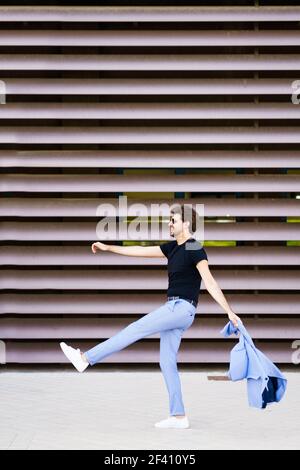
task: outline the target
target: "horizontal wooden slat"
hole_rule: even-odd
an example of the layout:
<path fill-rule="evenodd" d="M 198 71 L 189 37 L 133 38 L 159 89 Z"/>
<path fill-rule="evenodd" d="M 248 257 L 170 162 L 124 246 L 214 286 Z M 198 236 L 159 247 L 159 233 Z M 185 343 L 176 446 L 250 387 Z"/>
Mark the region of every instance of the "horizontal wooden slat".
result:
<path fill-rule="evenodd" d="M 150 178 L 145 175 L 76 175 L 72 174 L 60 175 L 47 175 L 13 174 L 8 173 L 0 178 L 0 191 L 50 192 L 119 192 L 173 192 L 177 191 L 196 192 L 252 192 L 256 191 L 263 192 L 298 192 L 300 187 L 300 175 L 222 175 L 203 175 L 199 174 L 183 175 L 155 175 L 155 178 Z"/>
<path fill-rule="evenodd" d="M 134 232 L 132 231 L 119 230 L 119 226 L 116 225 L 116 231 L 108 234 L 101 232 L 96 232 L 97 225 L 96 222 L 0 222 L 0 240 L 41 241 L 77 241 L 82 240 L 90 242 L 97 239 L 106 242 L 118 240 L 134 240 L 134 235 L 137 234 L 135 240 L 144 241 L 145 240 L 161 240 L 159 239 L 172 240 L 167 229 L 164 232 L 159 230 L 151 232 L 149 227 L 143 226 Z M 272 222 L 264 222 L 254 223 L 243 222 L 239 223 L 234 222 L 230 223 L 210 223 L 204 224 L 204 236 L 205 240 L 257 240 L 283 240 L 300 240 L 300 224 L 296 223 Z M 130 230 L 134 230 L 133 226 Z"/>
<path fill-rule="evenodd" d="M 144 22 L 160 21 L 167 22 L 196 22 L 241 21 L 245 22 L 254 21 L 291 21 L 295 22 L 300 20 L 300 6 L 294 6 L 211 6 L 120 6 L 71 6 L 73 7 L 52 5 L 11 6 L 0 6 L 0 14 L 1 22 L 10 21 L 38 21 L 89 22 L 129 22 L 133 21 Z"/>
<path fill-rule="evenodd" d="M 54 314 L 69 315 L 93 315 L 102 314 L 107 315 L 111 314 L 121 316 L 146 314 L 162 305 L 167 301 L 166 292 L 161 294 L 143 292 L 139 293 L 124 292 L 120 293 L 81 293 L 75 292 L 71 294 L 65 293 L 25 293 L 13 292 L 13 293 L 0 293 L 0 315 L 7 315 L 50 315 Z M 300 313 L 300 294 L 282 292 L 278 293 L 275 289 L 272 293 L 253 293 L 249 294 L 233 293 L 226 293 L 226 298 L 234 311 L 244 315 L 296 315 Z M 197 310 L 198 315 L 221 315 L 225 322 L 227 317 L 224 311 L 204 289 L 200 295 Z"/>
<path fill-rule="evenodd" d="M 95 290 L 125 290 L 129 289 L 138 290 L 166 290 L 168 286 L 166 268 L 150 270 L 141 269 L 129 270 L 130 269 L 114 270 L 107 269 L 99 270 L 95 269 L 85 270 L 72 270 L 68 269 L 60 270 L 29 270 L 3 269 L 0 273 L 0 289 L 61 289 L 68 290 L 72 289 Z M 240 269 L 234 269 L 230 270 L 219 270 L 215 273 L 215 277 L 222 289 L 232 289 L 236 290 L 245 289 L 249 290 L 253 289 L 278 290 L 295 290 L 299 289 L 300 276 L 300 270 L 281 269 L 280 271 L 269 269 L 258 270 Z M 205 287 L 202 283 L 201 290 Z"/>
<path fill-rule="evenodd" d="M 59 318 L 30 319 L 8 318 L 0 318 L 1 339 L 72 339 L 95 339 L 98 341 L 109 338 L 117 333 L 131 323 L 143 317 L 135 316 L 137 317 L 109 318 L 97 318 L 75 319 Z M 300 336 L 300 318 L 280 319 L 282 318 L 255 319 L 243 318 L 243 322 L 253 339 L 257 338 L 262 339 L 298 339 Z M 183 335 L 183 339 L 214 339 L 222 341 L 222 337 L 220 331 L 226 322 L 226 315 L 222 318 L 203 318 L 200 314 L 196 314 L 192 327 L 185 331 Z M 160 337 L 160 332 L 148 336 L 144 339 L 156 339 Z"/>
<path fill-rule="evenodd" d="M 152 168 L 215 168 L 283 168 L 300 168 L 300 151 L 277 150 L 267 151 L 262 150 L 256 151 L 235 151 L 224 150 L 220 151 L 214 150 L 203 151 L 199 150 L 162 150 L 158 151 L 152 150 L 86 150 L 0 150 L 0 167 L 4 167 L 74 168 Z"/>
<path fill-rule="evenodd" d="M 112 30 L 106 31 L 95 31 L 77 30 L 69 31 L 45 30 L 41 31 L 37 30 L 0 30 L 0 46 L 103 46 L 136 46 L 140 47 L 149 46 L 236 46 L 295 46 L 300 45 L 300 32 L 296 30 L 292 31 L 269 30 L 265 31 L 254 31 L 250 30 L 236 31 L 205 31 L 191 30 L 187 31 L 175 30 L 151 31 L 153 30 L 133 31 Z"/>
<path fill-rule="evenodd" d="M 126 78 L 118 79 L 113 78 L 107 79 L 68 79 L 64 78 L 58 79 L 37 78 L 31 79 L 5 77 L 5 91 L 6 95 L 57 95 L 61 94 L 66 95 L 157 95 L 161 94 L 164 95 L 207 95 L 211 94 L 216 95 L 291 95 L 292 85 L 295 79 L 246 79 L 193 79 L 189 78 L 183 79 L 177 79 L 173 78 L 167 79 L 148 79 L 136 78 L 130 79 Z"/>
<path fill-rule="evenodd" d="M 214 103 L 162 103 L 158 102 L 146 103 L 35 103 L 27 102 L 25 103 L 14 103 L 0 106 L 0 119 L 78 119 L 82 120 L 89 119 L 108 119 L 112 120 L 131 119 L 139 120 L 152 119 L 166 120 L 183 119 L 236 119 L 243 120 L 258 119 L 287 120 L 300 118 L 300 106 L 297 106 L 292 103 Z"/>
<path fill-rule="evenodd" d="M 97 252 L 96 256 L 85 246 L 33 246 L 20 246 L 4 245 L 0 247 L 0 261 L 1 265 L 16 265 L 39 266 L 46 265 L 53 266 L 65 265 L 70 266 L 74 265 L 78 266 L 82 265 L 121 266 L 141 266 L 139 265 L 160 266 L 166 264 L 166 258 L 129 257 L 107 252 Z M 226 265 L 230 266 L 245 265 L 278 265 L 291 266 L 300 264 L 300 247 L 294 247 L 290 246 L 286 247 L 267 247 L 263 246 L 259 247 L 205 247 L 209 259 L 210 265 Z"/>
<path fill-rule="evenodd" d="M 9 127 L 3 126 L 0 129 L 0 143 L 29 144 L 91 144 L 95 143 L 110 144 L 176 144 L 181 143 L 190 145 L 195 144 L 227 144 L 231 143 L 238 144 L 255 144 L 270 143 L 275 144 L 300 143 L 299 127 L 275 127 L 263 126 L 259 128 L 255 127 L 191 127 L 166 126 L 130 127 L 63 127 L 13 126 Z"/>
<path fill-rule="evenodd" d="M 169 217 L 169 209 L 173 203 L 195 204 L 203 204 L 205 217 L 279 217 L 300 216 L 300 199 L 274 198 L 258 198 L 248 197 L 235 199 L 231 197 L 226 199 L 214 198 L 204 198 L 185 198 L 187 199 L 176 198 L 176 203 L 172 200 L 151 198 L 151 201 L 145 199 L 139 198 L 139 216 L 158 216 Z M 118 199 L 114 198 L 54 198 L 35 198 L 1 197 L 0 216 L 35 217 L 75 217 L 83 217 L 81 218 L 100 216 L 136 216 L 136 199 L 126 198 L 127 203 L 124 209 Z"/>
<path fill-rule="evenodd" d="M 6 363 L 58 363 L 65 364 L 69 362 L 61 350 L 59 342 L 39 341 L 35 342 L 29 341 L 6 341 Z M 230 352 L 236 343 L 234 340 L 220 341 L 197 341 L 193 340 L 185 341 L 183 340 L 180 347 L 177 358 L 178 364 L 185 363 L 229 363 L 230 361 Z M 126 348 L 105 358 L 101 363 L 154 363 L 159 364 L 159 345 L 158 341 L 139 341 Z M 264 341 L 259 339 L 256 346 L 274 362 L 285 363 L 292 363 L 292 353 L 296 350 L 291 348 L 291 341 L 284 340 L 275 342 Z M 72 341 L 67 344 L 85 351 L 95 346 L 97 342 L 77 341 Z"/>
<path fill-rule="evenodd" d="M 142 54 L 138 55 L 122 54 L 98 54 L 98 55 L 86 54 L 0 54 L 0 70 L 108 70 L 131 70 L 135 71 L 142 70 L 152 70 L 157 71 L 178 70 L 182 71 L 201 70 L 221 71 L 226 70 L 232 71 L 236 70 L 240 71 L 244 70 L 248 71 L 255 70 L 290 70 L 295 71 L 300 70 L 300 54 L 237 54 L 233 55 L 211 54 L 207 55 L 193 54 L 186 54 L 182 55 L 174 54 Z"/>

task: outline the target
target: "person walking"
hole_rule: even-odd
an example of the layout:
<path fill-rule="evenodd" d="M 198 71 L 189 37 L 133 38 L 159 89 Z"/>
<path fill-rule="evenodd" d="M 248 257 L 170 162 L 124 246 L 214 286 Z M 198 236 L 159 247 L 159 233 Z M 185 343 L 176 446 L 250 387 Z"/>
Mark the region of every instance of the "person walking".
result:
<path fill-rule="evenodd" d="M 237 326 L 240 319 L 232 310 L 228 304 L 224 295 L 210 271 L 206 251 L 192 235 L 195 231 L 197 212 L 192 208 L 192 217 L 186 217 L 183 205 L 178 205 L 170 212 L 169 229 L 170 236 L 175 239 L 157 246 L 124 246 L 110 245 L 100 242 L 93 243 L 91 248 L 94 254 L 98 251 L 108 251 L 126 256 L 153 257 L 166 257 L 168 261 L 168 283 L 167 298 L 165 303 L 126 327 L 108 339 L 98 344 L 94 347 L 84 352 L 69 346 L 65 342 L 60 343 L 61 348 L 67 358 L 79 372 L 83 372 L 88 366 L 92 366 L 100 362 L 108 356 L 147 336 L 160 333 L 160 365 L 169 395 L 169 417 L 155 424 L 157 428 L 186 428 L 190 427 L 189 421 L 186 415 L 182 396 L 181 385 L 177 367 L 177 354 L 181 341 L 182 334 L 192 325 L 196 312 L 202 278 L 208 292 L 225 311 L 233 324 Z"/>

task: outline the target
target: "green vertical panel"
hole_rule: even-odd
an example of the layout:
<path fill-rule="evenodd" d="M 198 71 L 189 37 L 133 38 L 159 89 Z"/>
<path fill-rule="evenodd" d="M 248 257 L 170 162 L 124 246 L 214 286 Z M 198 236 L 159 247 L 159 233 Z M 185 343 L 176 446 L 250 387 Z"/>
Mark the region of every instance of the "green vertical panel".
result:
<path fill-rule="evenodd" d="M 300 223 L 300 218 L 298 217 L 287 217 L 286 220 L 287 223 Z M 300 246 L 300 240 L 288 240 L 286 243 L 287 246 Z M 291 174 L 298 175 L 300 174 L 300 170 L 298 169 L 288 169 L 287 172 L 287 174 Z M 300 187 L 299 190 L 299 194 L 297 194 L 294 196 L 298 199 L 300 199 Z M 300 205 L 300 200 L 299 203 Z"/>

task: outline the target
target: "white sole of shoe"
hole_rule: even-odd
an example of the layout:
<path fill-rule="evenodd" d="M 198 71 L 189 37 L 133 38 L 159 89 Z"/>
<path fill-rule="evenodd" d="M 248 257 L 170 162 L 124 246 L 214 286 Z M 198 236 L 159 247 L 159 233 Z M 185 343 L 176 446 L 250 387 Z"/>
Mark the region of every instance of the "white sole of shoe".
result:
<path fill-rule="evenodd" d="M 156 428 L 163 429 L 188 429 L 190 427 L 188 423 L 188 425 L 181 425 L 183 426 L 177 425 L 172 425 L 172 424 L 165 426 L 160 426 L 159 423 L 156 423 L 155 426 Z"/>
<path fill-rule="evenodd" d="M 71 348 L 63 342 L 59 344 L 63 352 L 67 358 L 72 364 L 78 372 L 82 373 L 86 368 L 87 366 L 84 368 L 78 368 L 77 364 L 73 361 L 70 351 L 68 348 Z"/>

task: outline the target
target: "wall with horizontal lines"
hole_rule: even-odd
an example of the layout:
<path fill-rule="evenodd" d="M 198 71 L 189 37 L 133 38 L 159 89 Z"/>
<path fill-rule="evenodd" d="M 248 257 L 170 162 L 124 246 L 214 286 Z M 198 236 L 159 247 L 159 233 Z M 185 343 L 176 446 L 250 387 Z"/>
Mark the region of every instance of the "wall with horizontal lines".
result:
<path fill-rule="evenodd" d="M 96 224 L 104 215 L 113 216 L 120 195 L 128 196 L 128 202 L 143 202 L 146 214 L 153 202 L 180 202 L 204 204 L 205 225 L 204 242 L 212 272 L 233 310 L 240 315 L 258 347 L 277 363 L 292 363 L 293 341 L 300 339 L 299 267 L 300 251 L 300 105 L 291 98 L 300 77 L 300 7 L 293 1 L 193 1 L 169 1 L 160 2 L 85 2 L 84 6 L 76 7 L 66 2 L 14 2 L 0 6 L 0 175 L 1 206 L 0 287 L 0 338 L 6 345 L 6 363 L 64 363 L 65 358 L 59 347 L 60 340 L 85 350 L 108 338 L 136 319 L 161 305 L 166 299 L 167 279 L 166 260 L 120 256 L 110 253 L 92 254 L 90 245 L 97 240 Z M 227 321 L 226 314 L 208 293 L 202 283 L 196 317 L 192 327 L 184 333 L 178 357 L 178 363 L 227 363 L 235 339 L 225 340 L 219 333 Z M 159 363 L 159 334 L 146 338 L 107 358 L 102 362 L 123 364 Z M 158 245 L 165 239 L 152 240 L 145 229 L 139 241 L 120 237 L 108 243 Z M 111 203 L 110 214 L 104 214 L 103 203 Z"/>

